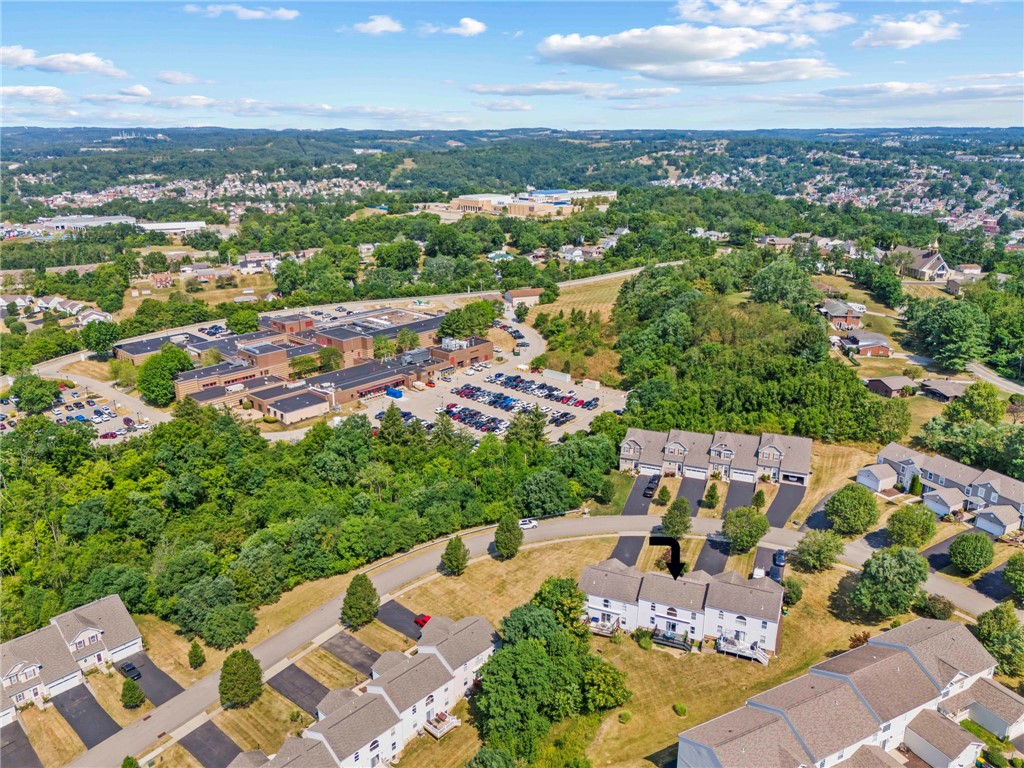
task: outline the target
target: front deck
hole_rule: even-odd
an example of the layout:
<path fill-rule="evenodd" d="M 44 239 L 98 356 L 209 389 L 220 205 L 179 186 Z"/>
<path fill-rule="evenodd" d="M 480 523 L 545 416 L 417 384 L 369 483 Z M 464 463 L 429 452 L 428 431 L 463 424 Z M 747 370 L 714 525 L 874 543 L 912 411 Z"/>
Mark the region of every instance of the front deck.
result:
<path fill-rule="evenodd" d="M 731 654 L 755 660 L 766 666 L 769 664 L 769 657 L 764 651 L 755 645 L 746 644 L 725 636 L 720 636 L 716 641 L 716 649 L 722 653 Z"/>

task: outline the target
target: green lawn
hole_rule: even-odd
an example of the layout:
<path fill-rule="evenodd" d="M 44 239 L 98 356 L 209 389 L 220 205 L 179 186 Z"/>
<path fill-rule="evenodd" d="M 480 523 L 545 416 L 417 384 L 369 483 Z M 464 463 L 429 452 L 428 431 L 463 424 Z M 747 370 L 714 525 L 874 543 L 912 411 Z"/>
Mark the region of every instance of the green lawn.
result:
<path fill-rule="evenodd" d="M 590 503 L 590 515 L 617 515 L 621 513 L 634 481 L 630 475 L 613 472 L 608 475 L 612 482 L 614 489 L 611 501 L 606 504 Z"/>

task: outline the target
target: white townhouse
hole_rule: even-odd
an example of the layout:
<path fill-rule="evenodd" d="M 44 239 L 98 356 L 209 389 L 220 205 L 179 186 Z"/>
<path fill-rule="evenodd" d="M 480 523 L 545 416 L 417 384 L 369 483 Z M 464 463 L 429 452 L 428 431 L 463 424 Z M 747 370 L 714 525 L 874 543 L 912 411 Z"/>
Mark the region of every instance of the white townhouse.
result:
<path fill-rule="evenodd" d="M 450 711 L 476 683 L 480 669 L 496 648 L 499 639 L 491 625 L 483 617 L 470 617 L 457 621 L 437 616 L 424 628 L 414 656 L 388 650 L 372 665 L 372 678 L 361 687 L 362 695 L 353 690 L 331 690 L 317 706 L 318 722 L 303 732 L 305 739 L 322 744 L 320 748 L 286 743 L 288 760 L 299 760 L 295 766 L 319 765 L 343 767 L 372 766 L 397 759 L 408 742 L 426 731 L 438 739 L 461 723 Z M 245 761 L 240 755 L 237 768 L 252 765 L 292 765 L 278 756 L 271 760 L 261 753 L 247 753 Z"/>
<path fill-rule="evenodd" d="M 858 482 L 874 490 L 879 490 L 879 485 L 872 480 L 887 467 L 895 473 L 893 483 L 897 482 L 905 488 L 909 487 L 914 476 L 921 478 L 923 503 L 940 517 L 964 511 L 977 513 L 976 525 L 997 535 L 1019 529 L 1024 515 L 1024 482 L 991 470 L 980 470 L 944 457 L 925 454 L 897 443 L 890 443 L 878 453 L 876 464 L 858 471 Z"/>
<path fill-rule="evenodd" d="M 895 750 L 908 749 L 933 768 L 967 768 L 973 765 L 984 744 L 957 724 L 966 717 L 974 718 L 1002 738 L 1013 738 L 1024 731 L 1024 698 L 991 679 L 996 663 L 964 625 L 954 622 L 919 619 L 871 638 L 867 644 L 812 666 L 809 673 L 748 699 L 745 706 L 683 732 L 679 737 L 678 768 L 728 768 L 739 765 L 768 768 L 897 768 L 907 760 Z"/>
<path fill-rule="evenodd" d="M 656 643 L 689 650 L 697 643 L 706 640 L 716 643 L 717 650 L 755 659 L 764 664 L 779 650 L 783 588 L 769 578 L 746 579 L 731 571 L 714 577 L 701 570 L 686 574 L 675 580 L 666 574 L 644 573 L 615 559 L 610 559 L 584 569 L 578 585 L 587 596 L 585 620 L 596 634 L 610 635 L 617 631 L 630 632 L 639 627 L 652 630 Z"/>
<path fill-rule="evenodd" d="M 620 446 L 619 471 L 636 471 L 642 474 L 663 474 L 705 479 L 716 473 L 725 481 L 755 482 L 763 475 L 772 481 L 806 485 L 811 472 L 810 466 L 813 441 L 807 438 L 767 433 L 758 436 L 716 431 L 713 435 L 677 430 L 662 432 L 629 428 Z"/>
<path fill-rule="evenodd" d="M 44 707 L 45 701 L 84 682 L 84 671 L 110 663 L 114 663 L 143 650 L 142 637 L 119 596 L 114 594 L 51 618 L 49 625 L 0 645 L 0 677 L 3 681 L 0 696 L 0 724 L 5 725 L 15 721 L 17 709 L 32 703 Z"/>

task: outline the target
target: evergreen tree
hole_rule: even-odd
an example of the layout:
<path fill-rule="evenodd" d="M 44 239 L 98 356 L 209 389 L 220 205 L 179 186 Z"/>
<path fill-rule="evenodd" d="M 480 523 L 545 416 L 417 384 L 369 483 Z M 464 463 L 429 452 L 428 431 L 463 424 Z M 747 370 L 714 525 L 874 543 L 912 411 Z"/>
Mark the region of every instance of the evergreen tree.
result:
<path fill-rule="evenodd" d="M 662 486 L 659 490 L 657 496 L 657 503 L 663 506 L 666 505 L 670 502 L 671 498 L 671 493 L 667 486 Z"/>
<path fill-rule="evenodd" d="M 139 762 L 132 756 L 126 756 L 121 764 L 121 768 L 140 768 Z"/>
<path fill-rule="evenodd" d="M 126 709 L 137 709 L 145 702 L 146 698 L 144 693 L 138 683 L 130 678 L 125 678 L 122 685 L 121 700 L 122 706 Z"/>
<path fill-rule="evenodd" d="M 354 576 L 346 592 L 341 613 L 341 619 L 343 623 L 352 628 L 359 628 L 368 624 L 376 617 L 380 602 L 378 592 L 367 575 L 360 573 Z"/>
<path fill-rule="evenodd" d="M 704 501 L 707 508 L 712 509 L 716 507 L 720 500 L 717 483 L 713 482 L 708 487 L 705 496 Z"/>
<path fill-rule="evenodd" d="M 469 551 L 465 544 L 459 536 L 455 536 L 449 540 L 441 559 L 441 563 L 445 571 L 451 575 L 458 576 L 464 572 L 468 564 L 469 556 Z"/>
<path fill-rule="evenodd" d="M 766 497 L 764 492 L 762 489 L 758 489 L 755 493 L 751 502 L 752 507 L 760 512 L 766 504 Z"/>
<path fill-rule="evenodd" d="M 670 504 L 666 513 L 662 518 L 662 530 L 665 535 L 676 539 L 680 539 L 691 530 L 691 512 L 688 500 L 681 497 L 676 499 Z"/>
<path fill-rule="evenodd" d="M 922 483 L 919 475 L 915 474 L 912 477 L 908 491 L 910 495 L 920 497 L 923 493 Z"/>
<path fill-rule="evenodd" d="M 188 653 L 188 662 L 191 669 L 197 669 L 203 665 L 206 660 L 205 653 L 202 648 L 196 640 L 193 640 Z"/>
<path fill-rule="evenodd" d="M 262 672 L 259 664 L 249 650 L 236 650 L 227 656 L 223 664 L 219 684 L 219 693 L 222 706 L 228 709 L 247 707 L 258 699 L 262 693 Z"/>
<path fill-rule="evenodd" d="M 495 550 L 500 557 L 507 560 L 513 558 L 517 553 L 523 541 L 524 535 L 523 530 L 519 528 L 517 519 L 511 515 L 505 515 L 500 519 L 495 535 Z"/>

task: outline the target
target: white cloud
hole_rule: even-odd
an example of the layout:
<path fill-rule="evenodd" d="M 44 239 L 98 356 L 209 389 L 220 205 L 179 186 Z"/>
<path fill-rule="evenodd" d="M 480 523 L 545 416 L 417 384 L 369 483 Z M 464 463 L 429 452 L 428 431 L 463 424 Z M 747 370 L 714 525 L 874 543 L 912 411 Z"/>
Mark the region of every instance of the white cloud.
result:
<path fill-rule="evenodd" d="M 466 37 L 476 36 L 485 32 L 488 28 L 484 23 L 469 17 L 462 17 L 457 26 L 447 27 L 442 31 L 446 34 L 451 34 Z"/>
<path fill-rule="evenodd" d="M 16 45 L 0 47 L 0 56 L 3 66 L 18 69 L 32 68 L 41 71 L 65 74 L 92 74 L 117 78 L 126 77 L 127 73 L 117 67 L 109 60 L 103 59 L 94 53 L 62 53 L 39 56 L 35 50 Z"/>
<path fill-rule="evenodd" d="M 119 90 L 119 94 L 132 97 L 146 98 L 152 95 L 150 89 L 145 86 L 140 84 L 136 84 Z"/>
<path fill-rule="evenodd" d="M 674 87 L 622 89 L 611 83 L 574 81 L 545 81 L 519 84 L 474 84 L 469 86 L 469 90 L 482 94 L 506 96 L 555 96 L 576 95 L 591 99 L 632 100 L 650 99 L 677 94 L 681 91 Z"/>
<path fill-rule="evenodd" d="M 821 91 L 820 96 L 827 100 L 850 105 L 863 104 L 868 105 L 918 103 L 946 103 L 954 101 L 995 101 L 1016 100 L 1020 97 L 1022 82 L 999 84 L 986 84 L 952 85 L 941 82 L 916 82 L 890 81 L 838 87 Z"/>
<path fill-rule="evenodd" d="M 525 112 L 532 111 L 533 107 L 529 104 L 515 99 L 503 99 L 505 100 L 482 101 L 474 102 L 475 105 L 493 112 Z"/>
<path fill-rule="evenodd" d="M 2 86 L 0 90 L 0 101 L 21 101 L 36 104 L 53 105 L 66 103 L 70 100 L 67 95 L 62 89 L 51 86 Z"/>
<path fill-rule="evenodd" d="M 761 83 L 833 77 L 841 73 L 823 60 L 814 57 L 763 61 L 728 61 L 751 51 L 774 45 L 803 45 L 807 36 L 743 27 L 696 27 L 686 24 L 633 29 L 607 36 L 553 35 L 543 40 L 538 49 L 541 56 L 550 61 L 563 61 L 586 66 L 636 72 L 648 78 L 715 85 Z"/>
<path fill-rule="evenodd" d="M 676 6 L 676 13 L 682 20 L 728 25 L 805 30 L 815 32 L 827 32 L 853 23 L 855 19 L 851 14 L 835 12 L 838 2 L 804 2 L 800 0 L 679 0 Z"/>
<path fill-rule="evenodd" d="M 225 14 L 234 15 L 237 20 L 269 20 L 290 21 L 301 15 L 298 10 L 288 9 L 281 7 L 277 8 L 259 7 L 252 8 L 233 3 L 231 4 L 214 4 L 203 6 L 192 4 L 184 5 L 184 10 L 188 13 L 201 14 L 207 17 L 216 18 Z"/>
<path fill-rule="evenodd" d="M 900 49 L 907 49 L 921 44 L 958 39 L 964 25 L 946 20 L 939 11 L 925 11 L 906 16 L 899 20 L 884 16 L 875 16 L 872 20 L 876 28 L 867 31 L 852 44 L 854 48 L 893 47 Z"/>
<path fill-rule="evenodd" d="M 378 35 L 388 33 L 398 33 L 404 31 L 403 25 L 398 21 L 387 15 L 371 15 L 368 21 L 354 24 L 353 29 L 358 32 L 373 35 Z"/>
<path fill-rule="evenodd" d="M 180 71 L 166 70 L 158 73 L 156 79 L 164 83 L 174 85 L 180 85 L 193 84 L 199 82 L 198 77 L 193 74 Z"/>

